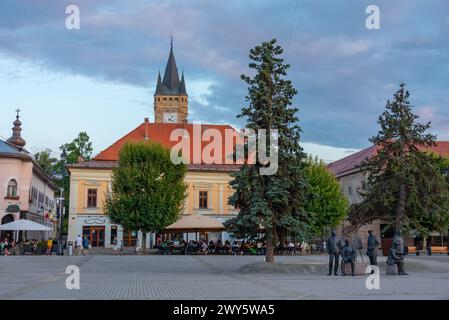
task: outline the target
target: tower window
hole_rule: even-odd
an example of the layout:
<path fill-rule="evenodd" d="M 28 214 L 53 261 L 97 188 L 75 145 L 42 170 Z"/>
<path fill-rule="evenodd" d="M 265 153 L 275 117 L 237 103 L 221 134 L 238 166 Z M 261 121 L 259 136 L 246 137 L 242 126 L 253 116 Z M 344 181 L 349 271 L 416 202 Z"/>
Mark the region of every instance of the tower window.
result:
<path fill-rule="evenodd" d="M 158 98 L 158 102 L 160 102 L 160 98 Z"/>

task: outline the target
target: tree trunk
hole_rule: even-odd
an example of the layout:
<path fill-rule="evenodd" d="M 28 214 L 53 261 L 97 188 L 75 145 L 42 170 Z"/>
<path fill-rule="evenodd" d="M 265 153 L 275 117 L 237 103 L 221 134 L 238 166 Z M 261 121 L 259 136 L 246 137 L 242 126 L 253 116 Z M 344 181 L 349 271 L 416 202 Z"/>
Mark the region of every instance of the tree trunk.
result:
<path fill-rule="evenodd" d="M 145 255 L 146 253 L 146 232 L 142 231 L 142 236 L 141 251 L 140 251 L 142 255 Z"/>
<path fill-rule="evenodd" d="M 266 251 L 266 262 L 271 263 L 275 262 L 274 261 L 274 246 L 273 241 L 272 239 L 268 239 L 268 237 L 267 236 Z"/>
<path fill-rule="evenodd" d="M 397 230 L 402 230 L 402 228 L 404 220 L 405 213 L 406 199 L 406 189 L 404 184 L 403 183 L 400 187 L 399 195 L 399 199 L 397 211 L 396 220 L 396 226 Z"/>

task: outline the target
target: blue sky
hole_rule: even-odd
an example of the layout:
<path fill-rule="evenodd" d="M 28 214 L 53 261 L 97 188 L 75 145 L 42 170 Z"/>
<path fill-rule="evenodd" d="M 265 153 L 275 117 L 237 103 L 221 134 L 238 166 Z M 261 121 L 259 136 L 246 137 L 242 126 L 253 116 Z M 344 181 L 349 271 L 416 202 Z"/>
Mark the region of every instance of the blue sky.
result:
<path fill-rule="evenodd" d="M 152 101 L 158 70 L 164 71 L 170 43 L 169 35 L 173 32 L 175 54 L 179 70 L 184 70 L 190 101 L 190 120 L 211 123 L 226 123 L 239 127 L 245 123 L 235 117 L 245 104 L 246 88 L 239 75 L 248 72 L 248 50 L 263 41 L 276 37 L 285 50 L 284 58 L 291 66 L 288 76 L 300 93 L 294 98 L 303 131 L 303 142 L 306 150 L 326 160 L 334 160 L 368 145 L 368 139 L 377 132 L 377 118 L 402 81 L 411 92 L 411 102 L 424 121 L 433 121 L 432 130 L 440 140 L 449 140 L 449 1 L 441 0 L 340 0 L 217 1 L 212 0 L 155 1 L 45 0 L 36 1 L 14 0 L 0 0 L 0 137 L 9 137 L 16 107 L 22 108 L 23 135 L 30 150 L 37 151 L 45 147 L 57 150 L 60 145 L 71 140 L 81 131 L 87 131 L 94 143 L 95 153 L 100 151 L 140 124 L 145 117 L 153 118 Z M 65 28 L 65 8 L 72 4 L 78 5 L 81 12 L 81 29 L 70 31 Z M 381 22 L 380 30 L 368 30 L 365 26 L 365 8 L 371 4 L 379 6 Z"/>

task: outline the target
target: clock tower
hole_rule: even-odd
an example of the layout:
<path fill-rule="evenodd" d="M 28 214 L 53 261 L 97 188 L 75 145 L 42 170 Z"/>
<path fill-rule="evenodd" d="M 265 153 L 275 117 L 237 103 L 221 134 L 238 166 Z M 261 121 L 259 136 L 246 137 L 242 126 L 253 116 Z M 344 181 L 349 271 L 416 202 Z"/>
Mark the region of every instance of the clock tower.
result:
<path fill-rule="evenodd" d="M 154 103 L 155 123 L 182 123 L 187 122 L 188 106 L 188 96 L 186 90 L 185 82 L 183 73 L 180 81 L 173 50 L 173 43 L 171 43 L 171 48 L 163 79 L 162 80 L 159 72 L 157 83 L 156 91 L 154 95 Z"/>

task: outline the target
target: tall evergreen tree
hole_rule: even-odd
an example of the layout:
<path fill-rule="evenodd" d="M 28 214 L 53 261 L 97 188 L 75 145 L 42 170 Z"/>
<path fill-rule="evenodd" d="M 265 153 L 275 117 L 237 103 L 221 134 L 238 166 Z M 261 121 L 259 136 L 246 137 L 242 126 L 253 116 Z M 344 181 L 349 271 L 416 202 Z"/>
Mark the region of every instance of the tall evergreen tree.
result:
<path fill-rule="evenodd" d="M 351 222 L 358 225 L 371 222 L 378 219 L 389 221 L 398 230 L 404 229 L 408 230 L 413 229 L 425 231 L 432 226 L 422 223 L 427 221 L 448 221 L 443 217 L 447 216 L 449 205 L 449 193 L 446 182 L 437 161 L 427 152 L 423 151 L 435 146 L 436 137 L 426 131 L 431 127 L 431 123 L 421 124 L 417 122 L 418 116 L 413 114 L 409 99 L 409 92 L 405 90 L 405 85 L 401 84 L 399 89 L 395 94 L 392 102 L 388 101 L 385 110 L 379 118 L 380 129 L 377 135 L 369 140 L 376 146 L 377 153 L 369 159 L 362 163 L 361 167 L 367 175 L 367 180 L 363 185 L 360 193 L 364 199 L 361 203 L 352 207 L 349 218 Z"/>
<path fill-rule="evenodd" d="M 274 38 L 250 50 L 250 62 L 249 67 L 255 71 L 254 78 L 242 74 L 241 78 L 248 84 L 248 94 L 246 98 L 249 105 L 243 108 L 239 117 L 244 117 L 248 120 L 246 127 L 257 131 L 261 129 L 267 129 L 267 152 L 270 152 L 269 138 L 269 129 L 278 129 L 278 171 L 273 175 L 261 175 L 260 169 L 268 165 L 260 162 L 259 155 L 254 165 L 245 164 L 238 173 L 234 174 L 234 180 L 230 183 L 235 192 L 229 200 L 230 204 L 238 206 L 240 211 L 237 217 L 228 221 L 226 225 L 231 233 L 237 236 L 255 237 L 258 231 L 265 232 L 267 244 L 266 257 L 266 262 L 274 262 L 274 247 L 280 239 L 285 239 L 287 235 L 301 236 L 306 226 L 305 222 L 306 218 L 301 202 L 304 193 L 305 181 L 303 170 L 305 154 L 299 144 L 301 129 L 297 124 L 298 120 L 296 116 L 297 108 L 292 107 L 292 99 L 297 93 L 290 80 L 285 79 L 289 65 L 283 63 L 283 59 L 279 57 L 283 51 Z"/>

